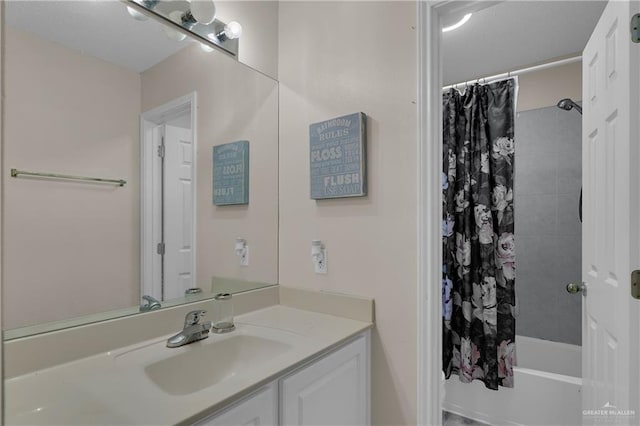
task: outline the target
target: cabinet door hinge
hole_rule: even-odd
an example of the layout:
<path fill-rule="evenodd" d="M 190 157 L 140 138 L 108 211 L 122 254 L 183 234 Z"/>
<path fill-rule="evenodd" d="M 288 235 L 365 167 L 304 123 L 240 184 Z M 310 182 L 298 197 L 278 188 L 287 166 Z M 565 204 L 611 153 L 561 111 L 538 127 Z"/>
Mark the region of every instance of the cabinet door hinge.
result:
<path fill-rule="evenodd" d="M 165 244 L 163 243 L 158 243 L 157 246 L 157 254 L 162 255 L 166 254 L 165 253 Z"/>
<path fill-rule="evenodd" d="M 630 29 L 631 31 L 631 38 L 632 42 L 636 43 L 640 43 L 640 12 L 639 14 L 635 14 L 631 19 Z"/>

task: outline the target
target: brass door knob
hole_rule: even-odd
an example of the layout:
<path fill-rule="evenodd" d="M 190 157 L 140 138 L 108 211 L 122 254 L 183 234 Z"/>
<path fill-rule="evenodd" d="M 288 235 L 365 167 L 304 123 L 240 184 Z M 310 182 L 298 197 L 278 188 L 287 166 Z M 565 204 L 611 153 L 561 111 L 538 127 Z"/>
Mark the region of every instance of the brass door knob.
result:
<path fill-rule="evenodd" d="M 569 283 L 566 287 L 567 292 L 571 294 L 576 294 L 582 292 L 584 289 L 584 285 L 582 284 Z"/>

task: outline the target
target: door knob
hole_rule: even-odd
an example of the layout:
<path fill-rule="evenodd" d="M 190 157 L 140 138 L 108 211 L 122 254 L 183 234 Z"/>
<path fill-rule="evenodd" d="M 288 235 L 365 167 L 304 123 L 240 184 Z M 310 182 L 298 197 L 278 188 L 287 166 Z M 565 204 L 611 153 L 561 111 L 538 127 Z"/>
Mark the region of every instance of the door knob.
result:
<path fill-rule="evenodd" d="M 582 284 L 568 283 L 566 287 L 567 292 L 571 294 L 576 294 L 584 291 L 584 284 Z"/>

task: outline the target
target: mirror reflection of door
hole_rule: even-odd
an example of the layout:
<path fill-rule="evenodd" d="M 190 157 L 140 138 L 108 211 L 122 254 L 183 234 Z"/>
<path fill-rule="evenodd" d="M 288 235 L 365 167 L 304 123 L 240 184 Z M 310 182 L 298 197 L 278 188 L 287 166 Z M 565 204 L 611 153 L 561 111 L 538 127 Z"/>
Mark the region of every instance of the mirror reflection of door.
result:
<path fill-rule="evenodd" d="M 194 287 L 195 264 L 194 247 L 193 243 L 194 237 L 193 216 L 195 199 L 193 181 L 194 175 L 192 132 L 190 128 L 183 128 L 166 124 L 164 130 L 163 205 L 162 213 L 163 221 L 162 245 L 163 271 L 163 300 L 182 297 L 187 289 Z"/>
<path fill-rule="evenodd" d="M 195 287 L 195 172 L 195 146 L 193 134 L 192 105 L 194 94 L 176 100 L 143 114 L 141 123 L 144 145 L 142 154 L 143 186 L 149 189 L 150 196 L 143 198 L 142 213 L 142 258 L 151 261 L 142 268 L 141 295 L 148 295 L 160 301 L 183 297 L 186 290 Z"/>

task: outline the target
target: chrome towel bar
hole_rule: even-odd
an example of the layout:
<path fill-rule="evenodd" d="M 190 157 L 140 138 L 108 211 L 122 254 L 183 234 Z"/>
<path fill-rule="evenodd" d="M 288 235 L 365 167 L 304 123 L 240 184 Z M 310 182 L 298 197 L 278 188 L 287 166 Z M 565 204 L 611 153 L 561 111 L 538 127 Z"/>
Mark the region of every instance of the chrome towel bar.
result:
<path fill-rule="evenodd" d="M 107 183 L 112 184 L 116 184 L 122 187 L 127 183 L 126 180 L 118 179 L 109 179 L 88 177 L 69 175 L 49 173 L 32 172 L 11 168 L 11 177 L 17 177 L 20 175 L 38 177 L 55 178 L 59 179 L 76 180 L 91 182 Z"/>

